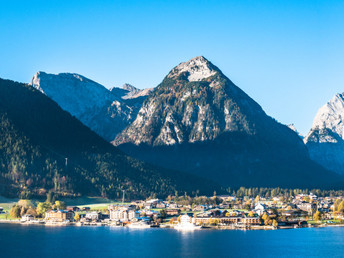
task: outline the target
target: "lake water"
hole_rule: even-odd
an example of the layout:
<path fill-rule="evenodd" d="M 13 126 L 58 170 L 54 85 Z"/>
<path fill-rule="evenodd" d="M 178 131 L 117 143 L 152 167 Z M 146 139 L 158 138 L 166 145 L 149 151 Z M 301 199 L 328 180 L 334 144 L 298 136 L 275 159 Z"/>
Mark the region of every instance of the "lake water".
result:
<path fill-rule="evenodd" d="M 273 230 L 265 231 L 261 230 L 251 231 L 227 230 L 203 230 L 191 232 L 181 232 L 171 229 L 150 229 L 146 230 L 123 228 L 101 227 L 53 227 L 29 225 L 18 225 L 0 224 L 0 257 L 135 257 L 344 257 L 344 228 L 333 227 L 321 228 L 312 228 L 281 230 Z"/>

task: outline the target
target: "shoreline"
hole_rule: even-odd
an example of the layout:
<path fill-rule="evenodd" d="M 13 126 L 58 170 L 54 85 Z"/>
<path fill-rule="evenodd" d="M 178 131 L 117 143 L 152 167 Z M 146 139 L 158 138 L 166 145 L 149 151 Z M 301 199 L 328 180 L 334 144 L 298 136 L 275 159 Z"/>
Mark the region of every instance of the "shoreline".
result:
<path fill-rule="evenodd" d="M 250 230 L 280 230 L 291 229 L 314 228 L 337 227 L 344 227 L 344 224 L 321 224 L 317 225 L 307 224 L 309 225 L 304 227 L 286 226 L 279 226 L 279 227 L 255 225 L 247 226 L 239 225 L 217 226 L 202 226 L 201 230 L 241 230 L 245 231 Z M 12 224 L 29 226 L 33 226 L 40 225 L 38 226 L 59 227 L 67 226 L 76 227 L 108 227 L 127 228 L 131 228 L 126 225 L 118 225 L 110 223 L 104 223 L 98 222 L 94 223 L 90 223 L 79 225 L 75 222 L 71 222 L 67 223 L 63 222 L 47 222 L 40 220 L 29 222 L 24 222 L 20 220 L 4 220 L 0 220 L 0 224 Z M 152 228 L 175 229 L 174 225 L 164 224 L 159 225 L 161 226 L 157 226 L 146 228 L 141 228 L 146 230 Z"/>

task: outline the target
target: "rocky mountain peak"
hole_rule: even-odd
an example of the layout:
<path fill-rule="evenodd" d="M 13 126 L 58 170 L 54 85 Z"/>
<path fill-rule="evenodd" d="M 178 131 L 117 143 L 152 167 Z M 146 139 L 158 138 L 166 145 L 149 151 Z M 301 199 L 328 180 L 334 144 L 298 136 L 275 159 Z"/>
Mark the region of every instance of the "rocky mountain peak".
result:
<path fill-rule="evenodd" d="M 73 73 L 50 74 L 42 72 L 38 72 L 34 76 L 31 82 L 31 86 L 37 89 L 58 103 L 60 107 L 77 118 L 83 123 L 105 139 L 110 141 L 132 121 L 136 115 L 136 108 L 130 106 L 121 99 L 121 97 L 109 91 L 106 87 L 87 78 L 81 75 Z"/>
<path fill-rule="evenodd" d="M 314 119 L 312 127 L 308 135 L 304 138 L 304 142 L 308 148 L 311 158 L 328 169 L 332 170 L 340 174 L 344 174 L 344 108 L 344 93 L 338 93 L 329 101 L 319 109 Z"/>
<path fill-rule="evenodd" d="M 122 87 L 122 89 L 126 90 L 130 92 L 138 92 L 141 91 L 132 85 L 128 83 L 125 83 Z"/>
<path fill-rule="evenodd" d="M 322 129 L 326 128 L 336 133 L 343 139 L 344 139 L 344 123 L 343 125 L 344 117 L 344 96 L 342 92 L 341 94 L 337 94 L 327 103 L 322 107 L 320 108 L 315 117 L 313 123 L 312 129 L 319 128 L 317 129 Z"/>
<path fill-rule="evenodd" d="M 182 75 L 184 73 L 188 81 L 201 81 L 214 75 L 215 75 L 218 70 L 218 69 L 209 62 L 206 58 L 202 56 L 198 56 L 186 62 L 181 63 L 177 66 L 169 73 L 167 77 L 170 78 L 176 78 Z"/>

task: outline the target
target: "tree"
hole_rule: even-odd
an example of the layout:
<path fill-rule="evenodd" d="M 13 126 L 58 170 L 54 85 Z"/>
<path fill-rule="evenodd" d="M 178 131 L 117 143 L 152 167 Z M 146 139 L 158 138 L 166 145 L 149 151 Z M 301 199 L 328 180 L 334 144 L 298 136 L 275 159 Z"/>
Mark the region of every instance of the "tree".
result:
<path fill-rule="evenodd" d="M 166 212 L 163 208 L 160 212 L 160 214 L 162 218 L 166 218 L 167 214 L 166 216 Z"/>
<path fill-rule="evenodd" d="M 320 211 L 317 210 L 315 214 L 314 213 L 313 218 L 315 221 L 319 221 L 321 219 L 321 215 Z"/>
<path fill-rule="evenodd" d="M 254 201 L 256 203 L 258 203 L 260 199 L 260 197 L 261 196 L 257 195 Z"/>
<path fill-rule="evenodd" d="M 10 216 L 13 218 L 19 218 L 20 216 L 20 214 L 21 210 L 19 206 L 13 206 L 10 211 Z"/>
<path fill-rule="evenodd" d="M 47 195 L 47 199 L 46 202 L 53 203 L 54 202 L 53 197 L 54 199 L 54 193 L 51 191 L 49 191 Z"/>
<path fill-rule="evenodd" d="M 36 211 L 38 215 L 43 216 L 44 216 L 45 212 L 50 209 L 52 208 L 52 206 L 50 202 L 41 202 L 39 203 L 38 203 Z"/>
<path fill-rule="evenodd" d="M 343 213 L 344 211 L 344 201 L 341 201 L 338 206 L 337 209 L 338 212 Z"/>
<path fill-rule="evenodd" d="M 22 206 L 21 208 L 20 215 L 21 217 L 25 215 L 26 213 L 27 208 L 26 210 L 26 208 Z"/>
<path fill-rule="evenodd" d="M 180 223 L 181 217 L 181 215 L 179 215 L 177 219 L 178 223 Z"/>
<path fill-rule="evenodd" d="M 55 205 L 57 209 L 62 210 L 66 209 L 66 206 L 64 202 L 60 201 L 55 201 Z"/>
<path fill-rule="evenodd" d="M 33 203 L 29 200 L 27 200 L 21 199 L 23 200 L 19 200 L 17 204 L 19 206 L 27 208 L 34 207 L 35 207 Z"/>
<path fill-rule="evenodd" d="M 249 217 L 254 217 L 254 215 L 253 211 L 250 211 L 248 214 Z"/>
<path fill-rule="evenodd" d="M 273 227 L 277 227 L 278 226 L 278 222 L 274 219 L 272 222 Z"/>
<path fill-rule="evenodd" d="M 75 213 L 74 219 L 75 221 L 79 221 L 80 219 L 80 215 L 77 213 Z"/>
<path fill-rule="evenodd" d="M 37 215 L 37 213 L 35 209 L 31 208 L 29 208 L 26 212 L 26 214 L 29 214 L 33 216 L 34 217 L 38 216 Z"/>

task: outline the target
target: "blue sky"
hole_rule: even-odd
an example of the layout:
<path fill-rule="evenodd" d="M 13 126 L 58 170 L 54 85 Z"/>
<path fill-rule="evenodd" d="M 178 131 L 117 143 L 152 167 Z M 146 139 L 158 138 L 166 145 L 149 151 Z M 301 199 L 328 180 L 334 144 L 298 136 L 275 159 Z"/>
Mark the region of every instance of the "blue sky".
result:
<path fill-rule="evenodd" d="M 285 124 L 294 123 L 301 133 L 307 133 L 318 108 L 327 102 L 336 92 L 344 92 L 344 1 L 264 1 L 220 1 L 105 1 L 54 1 L 32 1 L 0 0 L 0 77 L 28 83 L 36 71 L 45 71 L 50 73 L 69 72 L 79 73 L 108 87 L 119 86 L 128 82 L 140 88 L 153 87 L 160 83 L 165 75 L 176 65 L 195 56 L 203 55 L 215 64 L 235 83 L 259 103 L 268 114 Z"/>

